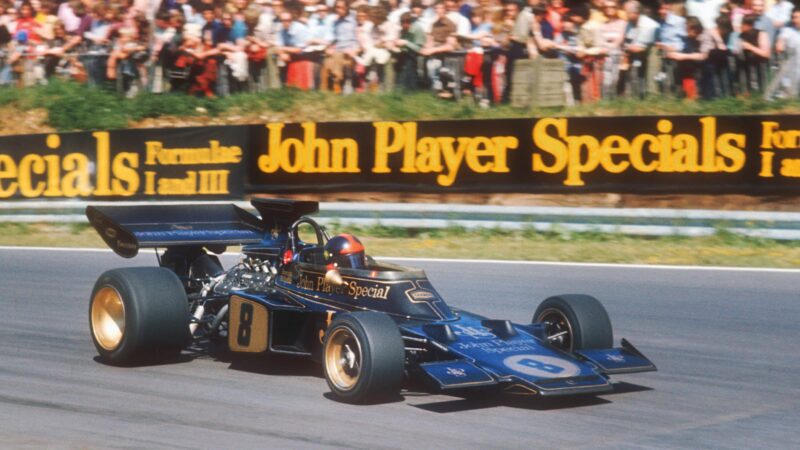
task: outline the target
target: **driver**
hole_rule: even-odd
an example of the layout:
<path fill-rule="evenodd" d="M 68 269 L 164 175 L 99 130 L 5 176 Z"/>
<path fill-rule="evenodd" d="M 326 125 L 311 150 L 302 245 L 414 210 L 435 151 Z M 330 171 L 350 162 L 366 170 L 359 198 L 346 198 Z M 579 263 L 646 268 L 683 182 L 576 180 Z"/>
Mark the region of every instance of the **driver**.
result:
<path fill-rule="evenodd" d="M 366 259 L 364 246 L 356 237 L 350 234 L 339 234 L 328 241 L 325 246 L 324 251 L 324 256 L 328 269 L 339 268 L 349 268 L 362 269 L 366 267 Z"/>

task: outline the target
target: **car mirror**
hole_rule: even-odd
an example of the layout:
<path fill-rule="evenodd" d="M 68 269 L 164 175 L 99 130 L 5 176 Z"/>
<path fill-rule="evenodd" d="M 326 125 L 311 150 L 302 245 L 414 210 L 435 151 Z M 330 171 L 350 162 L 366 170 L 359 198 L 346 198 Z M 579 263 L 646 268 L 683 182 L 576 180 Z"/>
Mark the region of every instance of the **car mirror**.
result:
<path fill-rule="evenodd" d="M 334 268 L 327 271 L 325 275 L 325 281 L 332 284 L 337 285 L 342 285 L 344 282 L 340 273 L 336 268 Z"/>

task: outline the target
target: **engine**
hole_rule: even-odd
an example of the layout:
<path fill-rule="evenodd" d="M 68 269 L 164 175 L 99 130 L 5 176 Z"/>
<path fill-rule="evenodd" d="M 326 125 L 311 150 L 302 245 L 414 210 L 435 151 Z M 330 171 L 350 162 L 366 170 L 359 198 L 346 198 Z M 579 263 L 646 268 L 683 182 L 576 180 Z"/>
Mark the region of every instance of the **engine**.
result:
<path fill-rule="evenodd" d="M 273 278 L 277 272 L 275 268 L 269 261 L 251 257 L 245 257 L 239 264 L 228 271 L 213 287 L 213 293 L 221 295 L 225 295 L 234 290 L 248 290 L 263 291 L 267 290 Z"/>

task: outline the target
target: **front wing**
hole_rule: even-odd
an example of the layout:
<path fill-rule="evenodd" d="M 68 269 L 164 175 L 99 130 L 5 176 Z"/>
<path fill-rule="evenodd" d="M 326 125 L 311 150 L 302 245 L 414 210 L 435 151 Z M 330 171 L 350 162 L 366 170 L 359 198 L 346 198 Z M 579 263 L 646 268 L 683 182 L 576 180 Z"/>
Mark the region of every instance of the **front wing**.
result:
<path fill-rule="evenodd" d="M 418 366 L 439 388 L 444 390 L 496 385 L 511 393 L 547 396 L 605 393 L 614 390 L 607 376 L 614 374 L 653 371 L 657 368 L 626 340 L 622 339 L 622 346 L 618 348 L 584 350 L 572 354 L 563 352 L 543 343 L 536 326 L 519 325 L 504 321 L 489 320 L 461 311 L 459 321 L 403 327 L 404 331 L 433 342 L 438 347 L 447 349 L 448 359 L 432 362 L 423 363 Z"/>

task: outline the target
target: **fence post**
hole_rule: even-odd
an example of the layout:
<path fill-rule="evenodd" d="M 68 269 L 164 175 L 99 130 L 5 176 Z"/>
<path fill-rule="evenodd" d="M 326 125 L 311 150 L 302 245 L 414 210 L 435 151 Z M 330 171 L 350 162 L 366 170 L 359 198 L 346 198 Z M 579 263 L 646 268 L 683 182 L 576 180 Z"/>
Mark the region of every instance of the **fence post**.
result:
<path fill-rule="evenodd" d="M 562 107 L 566 105 L 566 100 L 564 92 L 564 85 L 567 81 L 566 66 L 563 60 L 539 57 L 535 59 L 521 59 L 516 61 L 512 77 L 511 104 L 516 107 Z"/>

